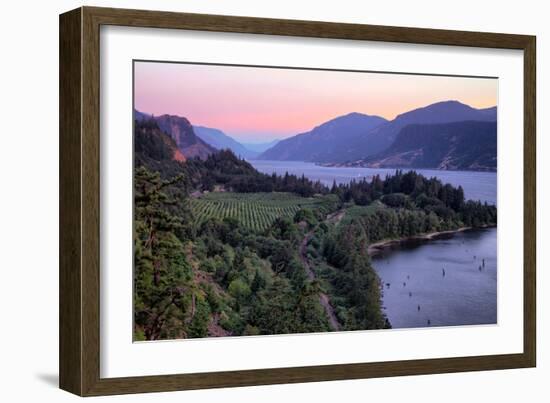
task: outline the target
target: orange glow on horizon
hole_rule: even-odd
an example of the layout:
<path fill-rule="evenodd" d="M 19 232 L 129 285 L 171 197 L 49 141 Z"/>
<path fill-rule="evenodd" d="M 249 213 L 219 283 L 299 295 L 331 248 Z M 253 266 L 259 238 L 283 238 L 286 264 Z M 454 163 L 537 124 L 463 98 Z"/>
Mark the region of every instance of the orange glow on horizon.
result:
<path fill-rule="evenodd" d="M 330 119 L 353 112 L 382 116 L 390 120 L 402 113 L 440 101 L 456 100 L 476 108 L 492 107 L 497 104 L 498 79 L 406 75 L 400 74 L 307 70 L 150 62 L 135 62 L 135 108 L 143 112 L 159 115 L 167 113 L 187 117 L 192 124 L 216 128 L 241 141 L 259 142 L 286 137 L 305 132 Z"/>

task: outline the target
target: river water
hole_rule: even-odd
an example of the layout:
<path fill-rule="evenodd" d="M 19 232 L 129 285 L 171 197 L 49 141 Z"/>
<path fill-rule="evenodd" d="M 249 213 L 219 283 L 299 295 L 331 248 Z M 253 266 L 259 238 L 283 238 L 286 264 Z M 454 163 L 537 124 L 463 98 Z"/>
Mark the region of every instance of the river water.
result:
<path fill-rule="evenodd" d="M 385 312 L 394 328 L 488 324 L 495 324 L 497 320 L 497 228 L 490 228 L 456 233 L 437 240 L 408 242 L 399 246 L 395 249 L 388 249 L 373 258 L 373 264 L 383 282 L 383 302 Z"/>
<path fill-rule="evenodd" d="M 494 324 L 497 320 L 497 234 L 496 228 L 455 233 L 436 240 L 408 242 L 387 250 L 373 258 L 373 264 L 383 283 L 383 302 L 385 312 L 394 328 L 488 324 Z M 282 176 L 286 172 L 318 180 L 329 186 L 335 179 L 337 183 L 346 183 L 354 179 L 371 178 L 374 174 L 383 176 L 394 173 L 394 169 L 347 168 L 325 167 L 306 162 L 272 161 L 250 161 L 255 168 L 267 174 L 276 173 Z M 497 205 L 497 175 L 493 172 L 415 170 L 428 177 L 437 177 L 445 183 L 463 187 L 467 199 L 479 200 Z"/>
<path fill-rule="evenodd" d="M 347 183 L 353 179 L 358 180 L 365 178 L 369 179 L 376 175 L 384 176 L 393 174 L 396 170 L 392 169 L 329 167 L 320 166 L 308 162 L 286 161 L 271 161 L 251 160 L 250 163 L 259 171 L 270 175 L 274 172 L 279 175 L 284 175 L 286 172 L 300 176 L 303 174 L 308 178 L 315 181 L 320 180 L 324 185 L 331 186 L 334 180 L 338 183 Z M 496 172 L 452 171 L 421 169 L 416 169 L 417 172 L 422 174 L 427 177 L 436 177 L 445 183 L 449 183 L 455 186 L 462 185 L 467 199 L 486 201 L 490 204 L 497 204 L 497 179 Z"/>

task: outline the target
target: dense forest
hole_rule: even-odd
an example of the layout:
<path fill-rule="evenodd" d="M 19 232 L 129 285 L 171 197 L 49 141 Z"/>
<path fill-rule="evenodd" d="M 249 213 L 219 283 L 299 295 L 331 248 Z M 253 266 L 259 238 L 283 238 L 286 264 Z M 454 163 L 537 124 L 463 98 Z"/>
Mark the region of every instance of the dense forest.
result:
<path fill-rule="evenodd" d="M 392 327 L 381 308 L 382 288 L 368 256 L 368 245 L 381 239 L 398 238 L 427 232 L 496 224 L 496 207 L 465 199 L 463 190 L 413 172 L 396 171 L 394 175 L 361 180 L 329 187 L 301 176 L 287 174 L 280 176 L 259 173 L 248 163 L 226 149 L 202 158 L 179 159 L 174 140 L 160 130 L 155 120 L 135 121 L 134 144 L 134 339 L 138 340 L 316 332 L 340 330 L 375 329 Z"/>

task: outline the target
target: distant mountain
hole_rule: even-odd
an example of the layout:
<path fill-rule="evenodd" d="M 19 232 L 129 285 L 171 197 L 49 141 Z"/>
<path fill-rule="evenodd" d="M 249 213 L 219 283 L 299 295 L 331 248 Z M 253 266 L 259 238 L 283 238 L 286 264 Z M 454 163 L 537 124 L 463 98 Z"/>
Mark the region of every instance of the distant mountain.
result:
<path fill-rule="evenodd" d="M 476 109 L 457 101 L 445 101 L 436 103 L 404 113 L 399 115 L 393 120 L 384 125 L 378 127 L 369 133 L 366 139 L 370 145 L 370 149 L 362 149 L 358 144 L 353 148 L 355 149 L 354 156 L 348 160 L 353 161 L 372 155 L 385 149 L 391 145 L 402 128 L 411 124 L 430 124 L 447 123 L 465 121 L 496 121 L 497 111 L 496 107 L 484 109 Z M 376 149 L 376 152 L 371 152 Z"/>
<path fill-rule="evenodd" d="M 146 119 L 154 119 L 161 131 L 170 136 L 174 141 L 177 147 L 185 157 L 190 158 L 197 157 L 204 160 L 210 154 L 217 152 L 217 149 L 208 144 L 196 135 L 191 124 L 186 118 L 174 115 L 167 115 L 153 116 L 134 110 L 134 118 L 140 121 Z"/>
<path fill-rule="evenodd" d="M 450 170 L 478 170 L 495 171 L 497 166 L 497 122 L 469 121 L 440 124 L 412 124 L 401 129 L 393 143 L 387 150 L 358 162 L 358 165 L 376 168 L 428 168 Z"/>
<path fill-rule="evenodd" d="M 237 141 L 220 130 L 201 126 L 193 126 L 193 128 L 197 136 L 198 136 L 207 143 L 219 150 L 226 149 L 232 150 L 236 155 L 246 159 L 252 159 L 258 156 L 260 153 L 248 149 L 242 144 Z"/>
<path fill-rule="evenodd" d="M 457 101 L 445 101 L 436 103 L 401 114 L 391 121 L 387 121 L 383 118 L 355 113 L 339 117 L 323 124 L 306 133 L 303 133 L 281 141 L 275 146 L 261 154 L 258 158 L 268 160 L 296 160 L 338 165 L 356 165 L 365 158 L 380 153 L 391 145 L 400 131 L 406 126 L 413 124 L 433 124 L 466 121 L 496 121 L 497 115 L 497 108 L 476 109 Z"/>
<path fill-rule="evenodd" d="M 134 119 L 141 121 L 151 119 L 153 118 L 153 115 L 147 114 L 134 109 Z"/>
<path fill-rule="evenodd" d="M 497 119 L 497 107 L 495 106 L 493 107 L 482 109 L 478 109 L 478 111 L 486 115 L 488 119 L 489 119 L 492 121 L 496 121 Z"/>
<path fill-rule="evenodd" d="M 357 113 L 351 113 L 331 120 L 316 127 L 312 130 L 280 141 L 274 146 L 261 154 L 258 158 L 265 160 L 278 160 L 324 162 L 341 161 L 349 160 L 355 155 L 353 147 L 358 142 L 358 138 L 387 122 L 384 118 Z M 363 149 L 368 150 L 368 143 Z"/>
<path fill-rule="evenodd" d="M 249 150 L 259 153 L 261 153 L 269 149 L 277 144 L 280 140 L 277 139 L 269 142 L 261 143 L 241 143 L 243 146 Z"/>

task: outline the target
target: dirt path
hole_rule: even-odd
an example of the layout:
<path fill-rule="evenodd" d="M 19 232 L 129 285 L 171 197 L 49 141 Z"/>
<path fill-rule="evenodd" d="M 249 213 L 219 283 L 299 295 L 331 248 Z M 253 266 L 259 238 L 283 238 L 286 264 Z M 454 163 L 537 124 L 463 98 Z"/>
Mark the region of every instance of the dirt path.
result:
<path fill-rule="evenodd" d="M 312 281 L 316 279 L 315 273 L 313 271 L 307 257 L 307 246 L 317 226 L 305 235 L 300 245 L 299 252 L 300 259 L 306 271 L 309 280 Z M 319 300 L 325 311 L 331 327 L 333 331 L 339 331 L 341 328 L 333 308 L 330 302 L 330 297 L 326 294 L 320 291 L 319 296 Z M 345 214 L 345 210 L 340 210 L 327 216 L 325 221 L 333 224 L 339 222 Z"/>
<path fill-rule="evenodd" d="M 326 220 L 325 221 L 331 224 L 336 224 L 340 222 L 344 216 L 345 214 L 345 210 L 343 209 L 341 210 L 339 210 L 333 213 L 328 215 Z"/>

